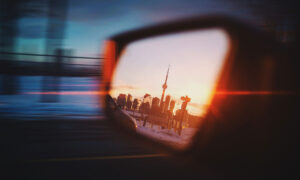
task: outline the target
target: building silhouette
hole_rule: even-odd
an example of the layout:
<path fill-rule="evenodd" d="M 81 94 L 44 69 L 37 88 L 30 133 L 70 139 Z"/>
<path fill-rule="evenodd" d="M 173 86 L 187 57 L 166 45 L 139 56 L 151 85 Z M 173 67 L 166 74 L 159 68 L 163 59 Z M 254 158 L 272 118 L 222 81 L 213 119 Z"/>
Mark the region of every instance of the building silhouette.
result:
<path fill-rule="evenodd" d="M 118 98 L 117 99 L 117 104 L 123 109 L 125 107 L 126 103 L 126 94 L 119 94 Z"/>
<path fill-rule="evenodd" d="M 126 109 L 131 110 L 132 104 L 132 95 L 130 94 L 127 95 L 126 105 Z"/>
<path fill-rule="evenodd" d="M 164 103 L 164 111 L 162 112 L 168 112 L 169 108 L 170 101 L 171 99 L 170 95 L 167 95 Z"/>
<path fill-rule="evenodd" d="M 151 108 L 158 107 L 159 107 L 159 103 L 160 99 L 156 97 L 155 96 L 152 100 Z"/>
<path fill-rule="evenodd" d="M 159 105 L 160 99 L 156 97 L 155 96 L 152 100 L 151 108 L 151 112 L 154 114 L 157 114 L 159 111 Z"/>
<path fill-rule="evenodd" d="M 169 109 L 172 114 L 173 114 L 173 113 L 175 106 L 175 100 L 172 100 L 170 103 L 170 108 Z"/>
<path fill-rule="evenodd" d="M 133 102 L 132 107 L 133 110 L 137 110 L 139 103 L 137 98 L 135 98 Z"/>
<path fill-rule="evenodd" d="M 187 96 L 184 97 L 183 95 L 181 98 L 182 102 L 183 100 L 181 107 L 182 110 L 185 110 L 187 106 L 187 105 L 191 100 L 192 99 Z"/>

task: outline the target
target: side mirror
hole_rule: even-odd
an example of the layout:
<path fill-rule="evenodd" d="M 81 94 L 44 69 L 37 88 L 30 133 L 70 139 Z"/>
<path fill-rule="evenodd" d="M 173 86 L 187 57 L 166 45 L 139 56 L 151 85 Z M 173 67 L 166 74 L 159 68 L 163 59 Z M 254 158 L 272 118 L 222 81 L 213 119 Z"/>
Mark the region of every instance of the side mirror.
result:
<path fill-rule="evenodd" d="M 125 33 L 111 37 L 106 43 L 103 76 L 107 95 L 115 98 L 122 112 L 136 121 L 136 130 L 137 134 L 146 138 L 177 150 L 184 151 L 196 147 L 207 147 L 209 143 L 223 137 L 238 136 L 233 134 L 243 129 L 249 133 L 256 130 L 252 124 L 259 124 L 263 122 L 253 121 L 251 126 L 244 127 L 250 120 L 242 115 L 254 113 L 247 108 L 254 106 L 254 99 L 260 102 L 255 108 L 261 108 L 268 102 L 260 98 L 260 93 L 273 91 L 274 85 L 272 81 L 276 61 L 279 53 L 280 45 L 264 34 L 236 20 L 230 18 L 213 16 L 193 19 L 150 27 L 135 31 Z M 244 140 L 254 139 L 252 135 L 242 133 Z M 236 137 L 231 143 L 237 143 L 232 148 L 243 141 Z M 112 119 L 120 117 L 107 113 Z M 124 128 L 125 121 L 119 120 Z M 255 96 L 244 96 L 248 93 Z M 229 147 L 226 152 L 231 152 Z"/>

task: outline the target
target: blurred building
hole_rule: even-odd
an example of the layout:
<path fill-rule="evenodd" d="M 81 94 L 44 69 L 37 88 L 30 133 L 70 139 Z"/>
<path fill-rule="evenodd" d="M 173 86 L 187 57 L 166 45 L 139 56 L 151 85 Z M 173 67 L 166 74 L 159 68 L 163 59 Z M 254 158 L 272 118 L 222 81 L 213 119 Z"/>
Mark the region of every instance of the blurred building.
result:
<path fill-rule="evenodd" d="M 66 18 L 67 14 L 68 5 L 67 0 L 48 0 L 47 9 L 47 14 L 48 18 L 47 23 L 46 37 L 45 46 L 45 54 L 54 55 L 56 56 L 45 56 L 45 63 L 44 69 L 50 69 L 54 72 L 55 76 L 44 76 L 42 83 L 42 92 L 54 91 L 58 91 L 60 90 L 58 85 L 60 84 L 60 79 L 59 77 L 62 70 L 63 52 L 62 47 L 63 49 L 63 42 L 65 35 Z M 57 102 L 59 97 L 55 94 L 51 95 L 43 95 L 41 98 L 41 102 Z M 46 62 L 50 62 L 48 65 Z M 52 85 L 55 84 L 56 86 Z"/>
<path fill-rule="evenodd" d="M 168 112 L 169 108 L 170 101 L 171 99 L 170 95 L 167 95 L 164 103 L 164 111 L 162 112 Z"/>
<path fill-rule="evenodd" d="M 126 94 L 119 94 L 118 98 L 117 99 L 117 104 L 123 109 L 125 107 L 126 103 Z"/>
<path fill-rule="evenodd" d="M 141 113 L 150 113 L 150 103 L 148 102 L 144 102 L 140 105 L 139 110 Z"/>
<path fill-rule="evenodd" d="M 133 102 L 132 107 L 133 110 L 137 110 L 139 105 L 138 99 L 136 97 Z"/>
<path fill-rule="evenodd" d="M 0 88 L 0 94 L 17 94 L 17 78 L 14 74 L 17 68 L 17 62 L 14 55 L 8 55 L 1 52 L 8 52 L 10 53 L 15 52 L 16 40 L 18 33 L 18 21 L 22 14 L 22 4 L 20 0 L 1 0 L 0 7 L 0 82 L 1 80 Z"/>
<path fill-rule="evenodd" d="M 155 96 L 152 100 L 151 108 L 151 112 L 154 114 L 157 114 L 159 111 L 159 105 L 160 99 L 156 97 Z"/>
<path fill-rule="evenodd" d="M 173 113 L 175 106 L 175 100 L 172 100 L 170 103 L 170 107 L 169 111 L 173 114 Z"/>
<path fill-rule="evenodd" d="M 131 110 L 132 104 L 132 95 L 130 94 L 127 95 L 126 105 L 126 109 Z"/>
<path fill-rule="evenodd" d="M 155 107 L 159 107 L 159 103 L 160 99 L 156 97 L 155 96 L 152 100 L 151 108 Z"/>
<path fill-rule="evenodd" d="M 187 106 L 187 105 L 191 100 L 192 99 L 187 96 L 184 97 L 183 95 L 181 98 L 182 102 L 183 100 L 181 107 L 182 110 L 185 110 Z"/>

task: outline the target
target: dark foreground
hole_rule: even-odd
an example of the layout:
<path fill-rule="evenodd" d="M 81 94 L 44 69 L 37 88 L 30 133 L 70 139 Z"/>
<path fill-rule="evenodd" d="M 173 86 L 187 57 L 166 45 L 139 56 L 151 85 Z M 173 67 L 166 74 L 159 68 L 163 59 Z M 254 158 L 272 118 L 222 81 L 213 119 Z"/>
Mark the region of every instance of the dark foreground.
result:
<path fill-rule="evenodd" d="M 188 164 L 177 160 L 156 150 L 147 148 L 123 136 L 105 120 L 102 119 L 97 121 L 73 120 L 31 121 L 2 121 L 0 129 L 1 135 L 1 167 L 2 171 L 0 179 L 163 179 L 167 178 L 178 179 L 198 179 L 207 175 L 205 170 L 200 171 L 190 167 Z"/>

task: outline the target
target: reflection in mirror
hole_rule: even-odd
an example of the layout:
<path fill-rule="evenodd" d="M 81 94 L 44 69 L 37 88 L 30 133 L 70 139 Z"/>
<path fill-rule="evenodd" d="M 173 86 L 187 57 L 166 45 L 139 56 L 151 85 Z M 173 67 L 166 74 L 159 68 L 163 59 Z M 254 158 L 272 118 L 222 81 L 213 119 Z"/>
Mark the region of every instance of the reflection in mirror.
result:
<path fill-rule="evenodd" d="M 229 48 L 229 40 L 227 34 L 223 31 L 219 29 L 211 29 L 207 30 L 190 31 L 159 36 L 136 41 L 128 45 L 121 54 L 113 79 L 110 94 L 118 105 L 118 107 L 136 123 L 136 132 L 177 148 L 185 148 L 191 141 L 193 136 L 201 123 L 210 104 L 212 93 L 215 87 L 217 79 Z"/>

